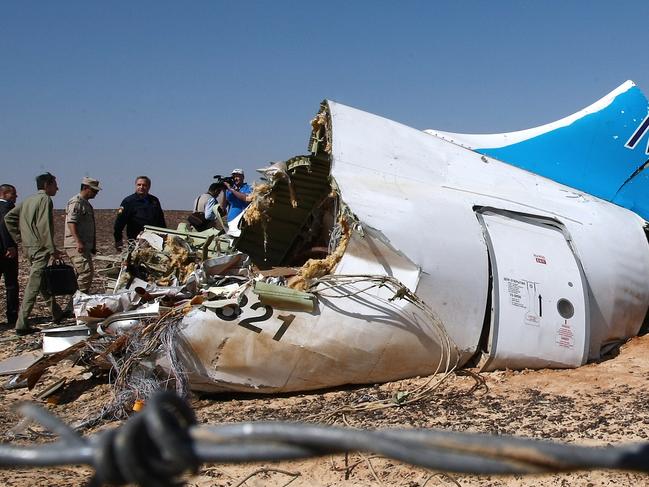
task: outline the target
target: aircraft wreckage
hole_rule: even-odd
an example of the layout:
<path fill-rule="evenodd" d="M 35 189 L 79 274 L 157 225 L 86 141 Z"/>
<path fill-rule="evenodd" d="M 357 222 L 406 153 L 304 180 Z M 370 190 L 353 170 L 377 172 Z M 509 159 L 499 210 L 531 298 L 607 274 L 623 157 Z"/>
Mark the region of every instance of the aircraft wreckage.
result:
<path fill-rule="evenodd" d="M 482 138 L 420 130 L 328 100 L 313 120 L 308 153 L 263 169 L 264 182 L 255 186 L 252 202 L 239 219 L 229 223 L 228 232 L 171 230 L 147 227 L 122 264 L 113 295 L 75 296 L 75 316 L 99 332 L 92 340 L 131 341 L 140 345 L 123 345 L 131 364 L 135 361 L 196 391 L 247 391 L 268 393 L 317 389 L 344 384 L 382 382 L 480 364 L 483 370 L 575 367 L 599 358 L 609 347 L 639 333 L 649 306 L 649 249 L 646 220 L 600 191 L 599 198 L 516 166 L 534 165 L 534 149 L 551 165 L 551 144 L 559 140 L 558 160 L 577 186 L 589 181 L 587 158 L 604 144 L 621 146 L 605 153 L 617 157 L 599 165 L 598 179 L 608 170 L 619 175 L 624 148 L 649 118 L 647 101 L 629 81 L 587 110 L 539 130 Z M 548 145 L 506 154 L 498 161 L 498 151 L 482 149 L 498 137 L 520 144 L 541 134 Z M 569 146 L 559 135 L 562 130 L 570 130 L 595 146 Z M 624 115 L 618 105 L 631 90 L 634 98 Z M 626 158 L 627 178 L 643 177 Z M 597 137 L 582 133 L 597 116 Z"/>

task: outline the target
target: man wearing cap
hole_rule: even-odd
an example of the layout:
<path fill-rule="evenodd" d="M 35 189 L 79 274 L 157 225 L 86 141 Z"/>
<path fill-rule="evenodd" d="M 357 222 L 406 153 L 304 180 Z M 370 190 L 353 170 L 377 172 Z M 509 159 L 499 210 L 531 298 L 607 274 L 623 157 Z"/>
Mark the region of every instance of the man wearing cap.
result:
<path fill-rule="evenodd" d="M 250 201 L 250 194 L 252 193 L 252 189 L 248 184 L 244 182 L 244 175 L 243 170 L 237 168 L 232 171 L 232 176 L 234 181 L 234 185 L 230 185 L 227 181 L 223 183 L 226 188 L 226 201 L 222 208 L 227 211 L 227 219 L 229 223 L 241 214 L 243 210 L 247 207 Z"/>
<path fill-rule="evenodd" d="M 68 201 L 66 209 L 66 218 L 64 242 L 64 248 L 76 270 L 77 274 L 78 287 L 80 291 L 88 294 L 92 285 L 94 270 L 92 255 L 96 253 L 96 236 L 94 210 L 89 200 L 95 198 L 101 188 L 98 180 L 88 177 L 84 177 L 81 182 L 80 192 Z"/>

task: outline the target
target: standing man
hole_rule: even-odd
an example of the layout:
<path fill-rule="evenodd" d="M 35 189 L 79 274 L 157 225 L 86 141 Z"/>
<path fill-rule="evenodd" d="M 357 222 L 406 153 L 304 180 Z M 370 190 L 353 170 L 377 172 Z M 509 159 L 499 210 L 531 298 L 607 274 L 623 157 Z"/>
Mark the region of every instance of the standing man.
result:
<path fill-rule="evenodd" d="M 4 219 L 5 215 L 14 208 L 17 197 L 17 193 L 15 187 L 9 184 L 2 184 L 0 187 L 0 277 L 4 277 L 6 297 L 6 314 L 8 326 L 15 326 L 17 320 L 19 307 L 18 266 L 18 259 L 17 246 L 14 240 L 8 231 Z"/>
<path fill-rule="evenodd" d="M 166 228 L 166 224 L 163 211 L 158 198 L 150 194 L 151 180 L 146 176 L 137 176 L 135 183 L 135 193 L 124 198 L 118 211 L 114 226 L 114 230 L 115 248 L 121 252 L 123 245 L 123 231 L 126 226 L 127 239 L 135 239 L 139 233 L 143 230 L 144 226 L 148 225 Z"/>
<path fill-rule="evenodd" d="M 237 168 L 232 171 L 232 177 L 234 180 L 234 186 L 225 181 L 223 185 L 227 188 L 226 195 L 226 201 L 228 208 L 223 205 L 224 210 L 227 209 L 227 221 L 230 222 L 234 220 L 248 205 L 250 201 L 248 196 L 252 193 L 252 189 L 248 184 L 244 182 L 244 175 L 243 170 Z"/>
<path fill-rule="evenodd" d="M 88 294 L 92 285 L 94 270 L 92 255 L 96 253 L 96 236 L 94 210 L 89 200 L 95 198 L 101 188 L 98 180 L 88 177 L 84 177 L 81 182 L 80 192 L 69 200 L 66 209 L 66 220 L 64 242 L 64 248 L 77 272 L 78 289 L 82 292 Z"/>
<path fill-rule="evenodd" d="M 62 253 L 54 245 L 53 205 L 51 197 L 57 194 L 58 188 L 56 178 L 50 172 L 36 176 L 37 193 L 27 198 L 6 214 L 5 221 L 8 231 L 16 242 L 20 241 L 22 245 L 24 254 L 30 264 L 30 273 L 28 282 L 24 291 L 23 300 L 16 324 L 16 333 L 20 336 L 41 331 L 40 329 L 28 325 L 28 318 L 33 308 L 39 291 L 51 309 L 53 321 L 58 322 L 63 316 L 63 312 L 56 302 L 55 298 L 46 291 L 41 289 L 41 280 L 43 271 L 51 257 L 57 259 L 62 257 Z"/>

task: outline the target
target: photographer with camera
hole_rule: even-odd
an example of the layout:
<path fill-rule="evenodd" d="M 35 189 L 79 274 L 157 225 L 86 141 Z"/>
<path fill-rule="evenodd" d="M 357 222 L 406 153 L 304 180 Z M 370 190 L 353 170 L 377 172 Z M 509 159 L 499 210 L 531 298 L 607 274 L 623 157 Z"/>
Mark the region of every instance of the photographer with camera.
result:
<path fill-rule="evenodd" d="M 203 231 L 209 228 L 214 227 L 223 230 L 224 227 L 221 216 L 217 213 L 223 212 L 220 207 L 220 203 L 225 200 L 224 192 L 225 188 L 221 182 L 214 182 L 209 187 L 207 191 L 196 198 L 193 205 L 193 211 L 186 219 L 196 231 Z M 221 176 L 215 176 L 215 179 L 220 180 Z"/>
<path fill-rule="evenodd" d="M 212 183 L 207 190 L 207 191 L 201 194 L 196 198 L 194 199 L 192 212 L 197 213 L 199 212 L 204 214 L 207 203 L 214 196 L 213 192 L 218 188 L 218 183 Z"/>
<path fill-rule="evenodd" d="M 211 221 L 216 219 L 219 216 L 225 216 L 225 212 L 222 208 L 225 204 L 225 188 L 222 183 L 213 183 L 210 187 L 208 193 L 210 194 L 210 198 L 206 202 L 203 212 L 206 219 Z"/>
<path fill-rule="evenodd" d="M 227 211 L 227 221 L 230 222 L 240 215 L 244 209 L 248 206 L 252 189 L 248 184 L 244 182 L 244 176 L 243 169 L 233 169 L 231 178 L 222 178 L 221 181 L 226 188 L 225 203 L 222 208 Z"/>

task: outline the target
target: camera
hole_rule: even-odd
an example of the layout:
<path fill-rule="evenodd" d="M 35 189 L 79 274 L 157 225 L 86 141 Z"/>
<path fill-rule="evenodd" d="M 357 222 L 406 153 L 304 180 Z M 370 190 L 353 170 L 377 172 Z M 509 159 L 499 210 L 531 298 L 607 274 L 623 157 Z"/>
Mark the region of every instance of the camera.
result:
<path fill-rule="evenodd" d="M 235 184 L 234 179 L 234 178 L 230 176 L 224 177 L 220 175 L 215 175 L 214 177 L 216 184 L 218 184 L 221 188 L 225 187 L 224 183 L 228 182 L 227 183 L 232 186 Z"/>

